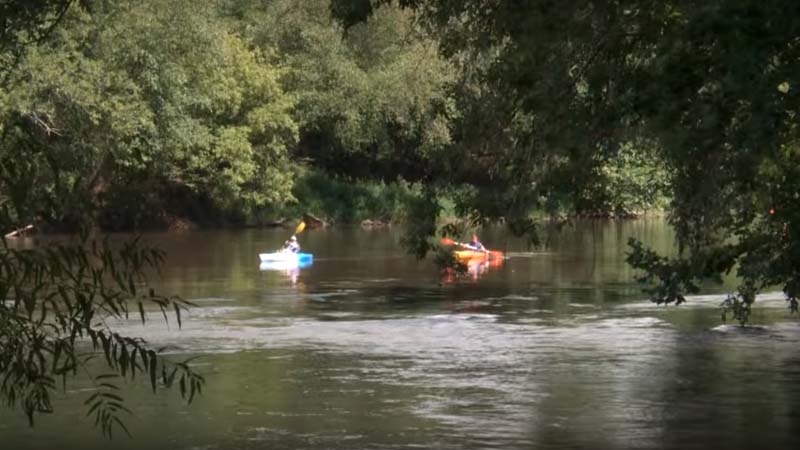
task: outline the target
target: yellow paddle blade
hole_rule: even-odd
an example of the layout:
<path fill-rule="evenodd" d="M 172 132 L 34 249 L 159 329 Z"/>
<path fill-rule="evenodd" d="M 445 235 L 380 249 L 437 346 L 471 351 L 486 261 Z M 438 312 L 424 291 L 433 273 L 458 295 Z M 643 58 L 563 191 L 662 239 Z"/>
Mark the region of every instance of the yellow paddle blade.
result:
<path fill-rule="evenodd" d="M 294 234 L 298 234 L 302 232 L 305 228 L 306 225 L 304 221 L 301 221 L 298 226 L 297 226 Z"/>

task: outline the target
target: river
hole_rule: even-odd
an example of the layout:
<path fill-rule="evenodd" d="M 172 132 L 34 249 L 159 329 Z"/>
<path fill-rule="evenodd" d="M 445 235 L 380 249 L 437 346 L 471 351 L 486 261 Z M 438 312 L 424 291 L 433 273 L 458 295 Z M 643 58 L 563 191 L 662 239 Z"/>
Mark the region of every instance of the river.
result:
<path fill-rule="evenodd" d="M 661 251 L 672 251 L 672 233 L 663 220 L 619 222 L 586 221 L 553 234 L 547 249 L 529 249 L 523 240 L 511 238 L 498 228 L 481 235 L 485 245 L 507 251 L 509 257 L 499 266 L 474 268 L 463 278 L 442 277 L 431 261 L 406 256 L 399 244 L 400 230 L 366 230 L 351 228 L 306 231 L 299 237 L 304 250 L 315 254 L 314 265 L 298 270 L 260 270 L 257 253 L 277 248 L 287 236 L 286 229 L 147 234 L 144 239 L 169 253 L 157 288 L 194 302 L 181 329 L 152 314 L 146 326 L 135 320 L 115 325 L 122 331 L 168 347 L 171 359 L 200 356 L 193 364 L 208 380 L 203 395 L 188 406 L 171 390 L 153 396 L 144 379 L 126 384 L 124 395 L 134 414 L 125 418 L 133 437 L 119 434 L 109 443 L 94 429 L 83 402 L 92 391 L 85 380 L 76 380 L 55 402 L 56 413 L 42 417 L 30 429 L 21 413 L 0 409 L 0 449 L 355 449 L 480 449 L 647 448 L 701 449 L 798 448 L 800 444 L 800 319 L 791 316 L 779 292 L 760 296 L 750 328 L 720 321 L 719 302 L 736 284 L 731 276 L 680 306 L 658 307 L 648 301 L 624 261 L 628 237 L 638 237 Z"/>

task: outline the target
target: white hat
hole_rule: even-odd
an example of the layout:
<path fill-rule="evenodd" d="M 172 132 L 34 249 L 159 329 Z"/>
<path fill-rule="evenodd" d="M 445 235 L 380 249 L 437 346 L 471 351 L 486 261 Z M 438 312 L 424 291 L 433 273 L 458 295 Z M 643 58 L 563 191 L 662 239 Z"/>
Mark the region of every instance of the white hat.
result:
<path fill-rule="evenodd" d="M 296 241 L 297 239 L 295 235 L 292 235 L 290 239 L 292 241 Z"/>

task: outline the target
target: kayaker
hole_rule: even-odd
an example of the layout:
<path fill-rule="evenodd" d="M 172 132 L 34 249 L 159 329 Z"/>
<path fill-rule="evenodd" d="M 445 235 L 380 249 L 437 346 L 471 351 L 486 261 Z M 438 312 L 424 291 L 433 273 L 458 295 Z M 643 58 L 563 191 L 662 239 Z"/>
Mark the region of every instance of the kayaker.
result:
<path fill-rule="evenodd" d="M 295 235 L 292 235 L 289 240 L 287 240 L 281 250 L 283 252 L 300 253 L 300 246 Z"/>
<path fill-rule="evenodd" d="M 300 251 L 300 246 L 295 235 L 292 235 L 290 239 L 289 244 L 288 250 L 293 253 L 299 253 Z"/>
<path fill-rule="evenodd" d="M 476 234 L 473 234 L 470 243 L 465 246 L 469 248 L 476 251 L 487 251 L 487 250 L 479 240 Z"/>

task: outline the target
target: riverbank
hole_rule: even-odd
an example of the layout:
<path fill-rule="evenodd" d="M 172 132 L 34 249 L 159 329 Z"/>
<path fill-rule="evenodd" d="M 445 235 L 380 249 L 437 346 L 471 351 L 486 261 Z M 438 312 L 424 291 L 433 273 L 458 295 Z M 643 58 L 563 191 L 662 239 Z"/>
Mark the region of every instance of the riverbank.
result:
<path fill-rule="evenodd" d="M 293 176 L 292 200 L 256 210 L 247 210 L 232 208 L 222 209 L 205 197 L 174 187 L 156 187 L 150 192 L 114 192 L 92 207 L 93 212 L 84 214 L 82 221 L 90 223 L 101 232 L 173 231 L 283 227 L 294 228 L 302 219 L 315 227 L 334 226 L 360 226 L 366 228 L 375 228 L 406 224 L 411 218 L 413 204 L 423 199 L 425 192 L 423 185 L 399 179 L 394 181 L 364 180 L 333 176 L 323 171 L 309 168 L 295 169 Z M 569 207 L 554 216 L 537 215 L 537 218 L 629 220 L 643 218 L 662 217 L 666 215 L 663 201 L 649 210 L 641 208 L 629 209 L 600 207 L 575 213 L 568 213 Z M 75 232 L 75 225 L 51 220 L 20 224 L 20 230 L 3 230 L 8 236 L 40 233 Z M 464 222 L 464 217 L 458 213 L 455 198 L 463 194 L 454 190 L 449 194 L 439 194 L 439 221 L 445 223 Z"/>

